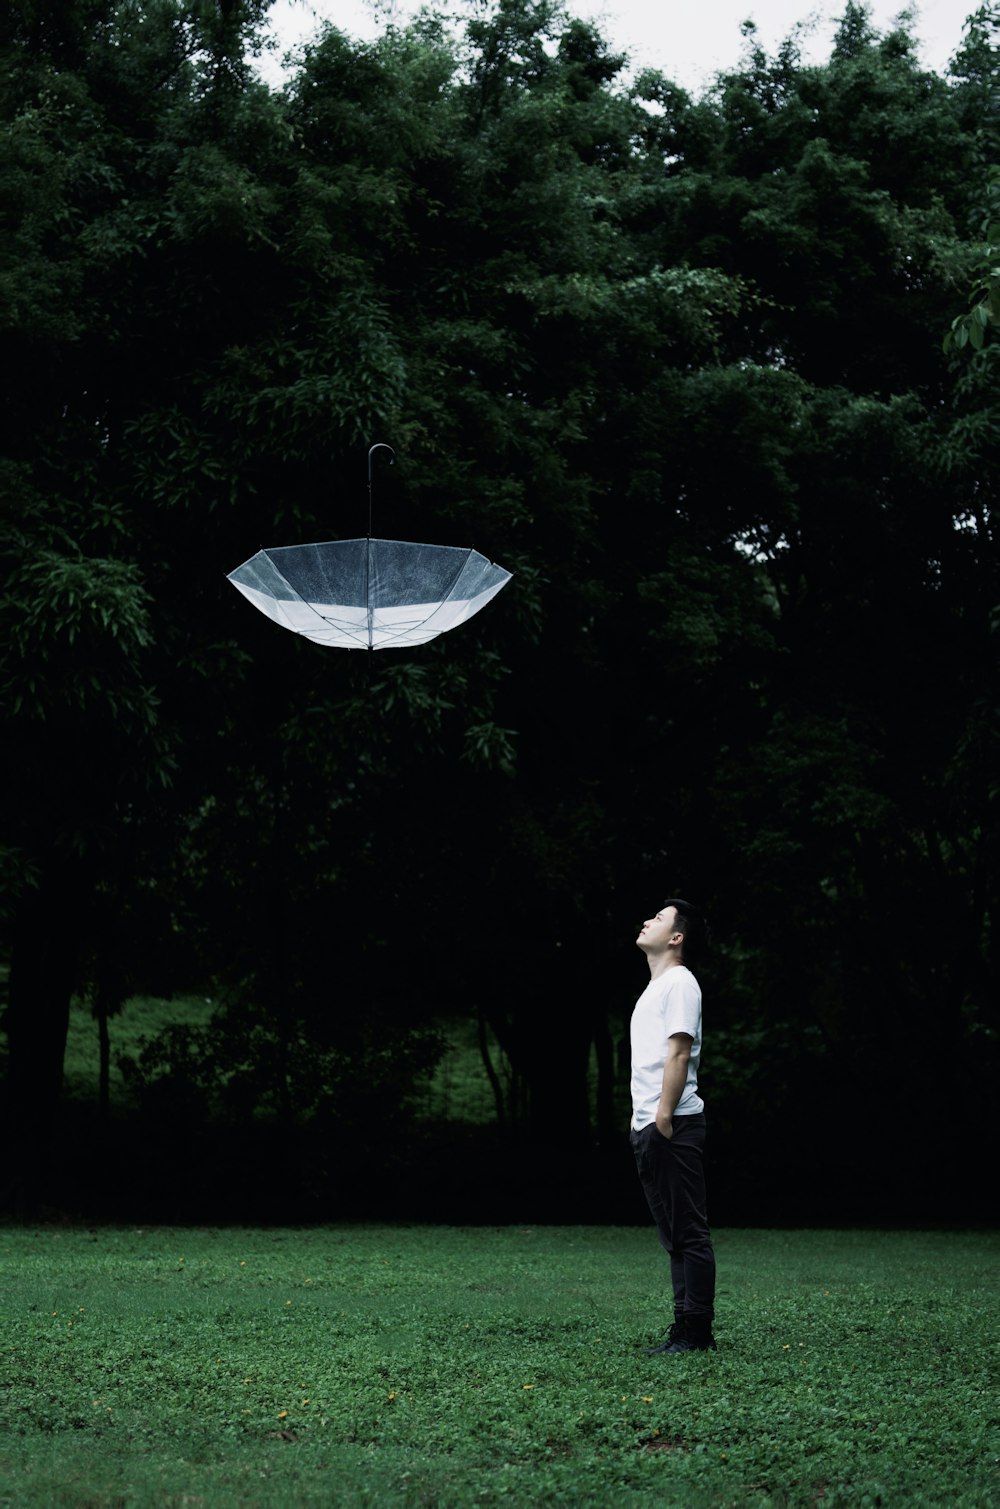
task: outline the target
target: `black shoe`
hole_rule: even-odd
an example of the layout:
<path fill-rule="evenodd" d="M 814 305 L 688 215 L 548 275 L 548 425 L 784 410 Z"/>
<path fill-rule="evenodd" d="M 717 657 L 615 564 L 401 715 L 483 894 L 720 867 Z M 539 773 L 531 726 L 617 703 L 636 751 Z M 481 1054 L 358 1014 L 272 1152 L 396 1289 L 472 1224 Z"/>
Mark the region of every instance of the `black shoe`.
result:
<path fill-rule="evenodd" d="M 656 1346 L 646 1349 L 646 1355 L 652 1356 L 665 1354 L 670 1351 L 676 1349 L 678 1343 L 684 1339 L 685 1335 L 684 1324 L 682 1320 L 675 1320 L 672 1324 L 664 1341 Z"/>
<path fill-rule="evenodd" d="M 657 1348 L 655 1352 L 664 1355 L 674 1355 L 688 1352 L 707 1351 L 714 1351 L 718 1349 L 714 1338 L 710 1336 L 705 1340 L 697 1340 L 682 1336 L 668 1345 Z M 651 1351 L 648 1355 L 655 1355 Z"/>

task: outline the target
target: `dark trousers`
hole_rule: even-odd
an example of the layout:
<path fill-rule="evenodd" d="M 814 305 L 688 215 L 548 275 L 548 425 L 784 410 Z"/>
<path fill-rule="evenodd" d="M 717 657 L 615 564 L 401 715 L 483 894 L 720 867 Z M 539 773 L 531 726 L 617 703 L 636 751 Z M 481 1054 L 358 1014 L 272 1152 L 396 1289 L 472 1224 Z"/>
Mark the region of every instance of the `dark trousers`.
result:
<path fill-rule="evenodd" d="M 715 1288 L 715 1259 L 708 1222 L 704 1167 L 706 1123 L 704 1113 L 673 1117 L 673 1138 L 665 1139 L 652 1123 L 630 1135 L 640 1180 L 662 1245 L 670 1258 L 675 1320 L 712 1322 Z"/>

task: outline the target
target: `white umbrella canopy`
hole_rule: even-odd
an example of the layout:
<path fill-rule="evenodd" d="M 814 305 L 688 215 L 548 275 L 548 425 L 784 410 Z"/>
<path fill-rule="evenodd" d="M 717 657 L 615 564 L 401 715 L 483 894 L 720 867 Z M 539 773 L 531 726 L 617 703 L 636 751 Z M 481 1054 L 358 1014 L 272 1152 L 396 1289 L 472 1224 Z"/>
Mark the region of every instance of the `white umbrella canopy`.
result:
<path fill-rule="evenodd" d="M 356 539 L 262 550 L 227 576 L 229 581 L 259 610 L 277 623 L 321 645 L 345 648 L 385 649 L 419 646 L 468 620 L 485 606 L 511 578 L 511 574 L 471 549 L 380 539 Z"/>
<path fill-rule="evenodd" d="M 259 610 L 281 626 L 324 646 L 367 649 L 406 648 L 422 644 L 470 619 L 509 582 L 512 574 L 472 549 L 370 538 L 263 549 L 228 575 L 228 580 Z M 369 450 L 369 501 L 372 487 L 372 461 L 377 450 L 392 450 L 380 443 Z"/>

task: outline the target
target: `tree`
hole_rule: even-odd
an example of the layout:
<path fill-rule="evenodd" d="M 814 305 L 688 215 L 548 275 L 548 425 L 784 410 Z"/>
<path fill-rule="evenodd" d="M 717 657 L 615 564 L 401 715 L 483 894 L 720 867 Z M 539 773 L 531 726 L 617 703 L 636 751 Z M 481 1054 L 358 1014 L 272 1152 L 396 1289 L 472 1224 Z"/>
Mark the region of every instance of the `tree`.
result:
<path fill-rule="evenodd" d="M 6 830 L 17 877 L 8 1036 L 10 1052 L 10 1165 L 14 1198 L 24 1206 L 38 1197 L 60 1080 L 69 998 L 93 952 L 101 897 L 129 893 L 164 834 L 161 798 L 176 773 L 180 730 L 174 718 L 159 604 L 165 563 L 157 524 L 138 515 L 131 495 L 132 407 L 150 381 L 144 369 L 152 348 L 165 353 L 174 312 L 160 305 L 155 273 L 179 223 L 170 186 L 183 179 L 182 138 L 198 118 L 219 121 L 227 85 L 227 55 L 249 23 L 246 12 L 217 27 L 212 13 L 165 3 L 139 10 L 131 5 L 14 7 L 4 24 L 5 114 L 11 126 L 2 184 L 7 210 L 5 237 L 5 357 L 19 381 L 5 393 L 7 503 L 4 661 Z M 110 978 L 127 978 L 121 935 L 108 939 L 108 955 L 92 960 L 102 1010 L 108 1008 Z"/>
<path fill-rule="evenodd" d="M 770 61 L 752 44 L 745 67 L 717 84 L 715 113 L 647 80 L 667 107 L 658 126 L 672 184 L 668 245 L 748 278 L 745 323 L 731 326 L 725 350 L 733 364 L 700 379 L 682 431 L 694 506 L 704 519 L 731 510 L 733 536 L 755 557 L 773 590 L 775 650 L 759 683 L 759 716 L 743 721 L 737 762 L 716 763 L 709 788 L 725 867 L 753 877 L 743 897 L 719 894 L 736 945 L 718 983 L 731 998 L 730 1071 L 741 1096 L 748 1091 L 742 1052 L 764 1053 L 755 1094 L 803 1129 L 798 1166 L 804 1191 L 844 1166 L 823 1127 L 836 1124 L 846 1085 L 862 1082 L 872 1061 L 892 1064 L 873 1128 L 910 1199 L 918 1178 L 901 1131 L 932 1091 L 920 1055 L 936 1020 L 968 1073 L 984 1049 L 983 1016 L 993 974 L 988 917 L 995 907 L 989 785 L 982 780 L 981 752 L 993 738 L 981 693 L 992 664 L 996 559 L 987 492 L 978 508 L 959 479 L 952 409 L 964 386 L 935 350 L 953 269 L 964 258 L 964 205 L 980 147 L 961 92 L 918 70 L 906 33 L 876 36 L 860 9 L 849 7 L 829 65 L 803 69 L 788 46 Z M 927 898 L 946 896 L 948 927 L 927 959 Z M 841 1197 L 865 1198 L 852 1183 Z"/>
<path fill-rule="evenodd" d="M 70 12 L 17 11 L 8 33 L 5 271 L 9 354 L 22 379 L 8 397 L 7 759 L 23 771 L 4 831 L 21 898 L 15 938 L 11 1065 L 48 1085 L 36 1126 L 52 1116 L 68 990 L 87 979 L 102 1012 L 141 983 L 208 980 L 223 1006 L 207 1034 L 154 1044 L 133 1075 L 154 1126 L 170 1105 L 281 1128 L 281 1147 L 316 1131 L 314 1169 L 334 1167 L 359 1116 L 344 1065 L 402 1112 L 435 1049 L 430 1024 L 452 1013 L 491 1026 L 512 1068 L 511 1136 L 544 1138 L 554 1063 L 575 1147 L 590 1135 L 589 1062 L 599 1063 L 598 1137 L 613 1156 L 626 1092 L 617 1058 L 636 957 L 627 922 L 669 889 L 705 900 L 722 941 L 705 985 L 715 1013 L 714 1103 L 734 1182 L 765 1196 L 742 1124 L 748 1098 L 799 1131 L 784 1170 L 839 1169 L 841 1088 L 891 1060 L 899 1075 L 879 1097 L 887 1156 L 904 1159 L 926 1037 L 942 1019 L 968 1073 L 986 1072 L 996 882 L 989 698 L 995 580 L 992 342 L 971 363 L 939 349 L 974 242 L 969 205 L 983 143 L 975 102 L 992 84 L 981 24 L 952 83 L 920 70 L 905 29 L 880 37 L 851 5 L 827 65 L 804 67 L 791 42 L 770 59 L 748 32 L 746 61 L 697 102 L 657 74 L 621 89 L 621 66 L 595 29 L 525 0 L 500 0 L 455 44 L 433 16 L 363 47 L 327 28 L 280 97 L 249 75 L 258 10 L 163 3 L 105 5 L 79 33 Z M 222 577 L 260 545 L 361 534 L 365 451 L 382 439 L 399 454 L 377 489 L 377 533 L 473 545 L 515 571 L 514 585 L 471 628 L 404 658 L 329 655 L 250 614 Z M 943 897 L 947 934 L 926 963 L 926 897 Z M 42 958 L 42 913 L 62 944 Z"/>

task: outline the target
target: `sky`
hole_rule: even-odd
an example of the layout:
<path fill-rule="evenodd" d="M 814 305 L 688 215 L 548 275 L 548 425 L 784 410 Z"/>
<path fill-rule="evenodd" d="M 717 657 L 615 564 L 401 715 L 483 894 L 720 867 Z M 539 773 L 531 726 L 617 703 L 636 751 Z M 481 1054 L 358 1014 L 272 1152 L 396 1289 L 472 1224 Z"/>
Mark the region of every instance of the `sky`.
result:
<path fill-rule="evenodd" d="M 800 23 L 806 24 L 801 50 L 808 61 L 819 61 L 828 56 L 832 35 L 847 0 L 568 0 L 567 8 L 572 14 L 595 22 L 614 50 L 628 53 L 631 71 L 653 66 L 694 94 L 707 84 L 718 69 L 736 65 L 743 50 L 740 22 L 749 18 L 757 24 L 758 38 L 770 52 Z M 308 38 L 327 20 L 354 38 L 371 41 L 390 19 L 401 25 L 420 8 L 420 0 L 274 0 L 270 29 L 279 49 L 262 62 L 261 71 L 273 85 L 282 82 L 280 54 Z M 960 43 L 966 18 L 977 6 L 977 0 L 921 0 L 914 8 L 922 63 L 941 73 Z M 904 7 L 901 0 L 868 0 L 873 23 L 879 31 L 887 30 Z M 455 10 L 457 6 L 441 3 L 441 10 Z"/>

